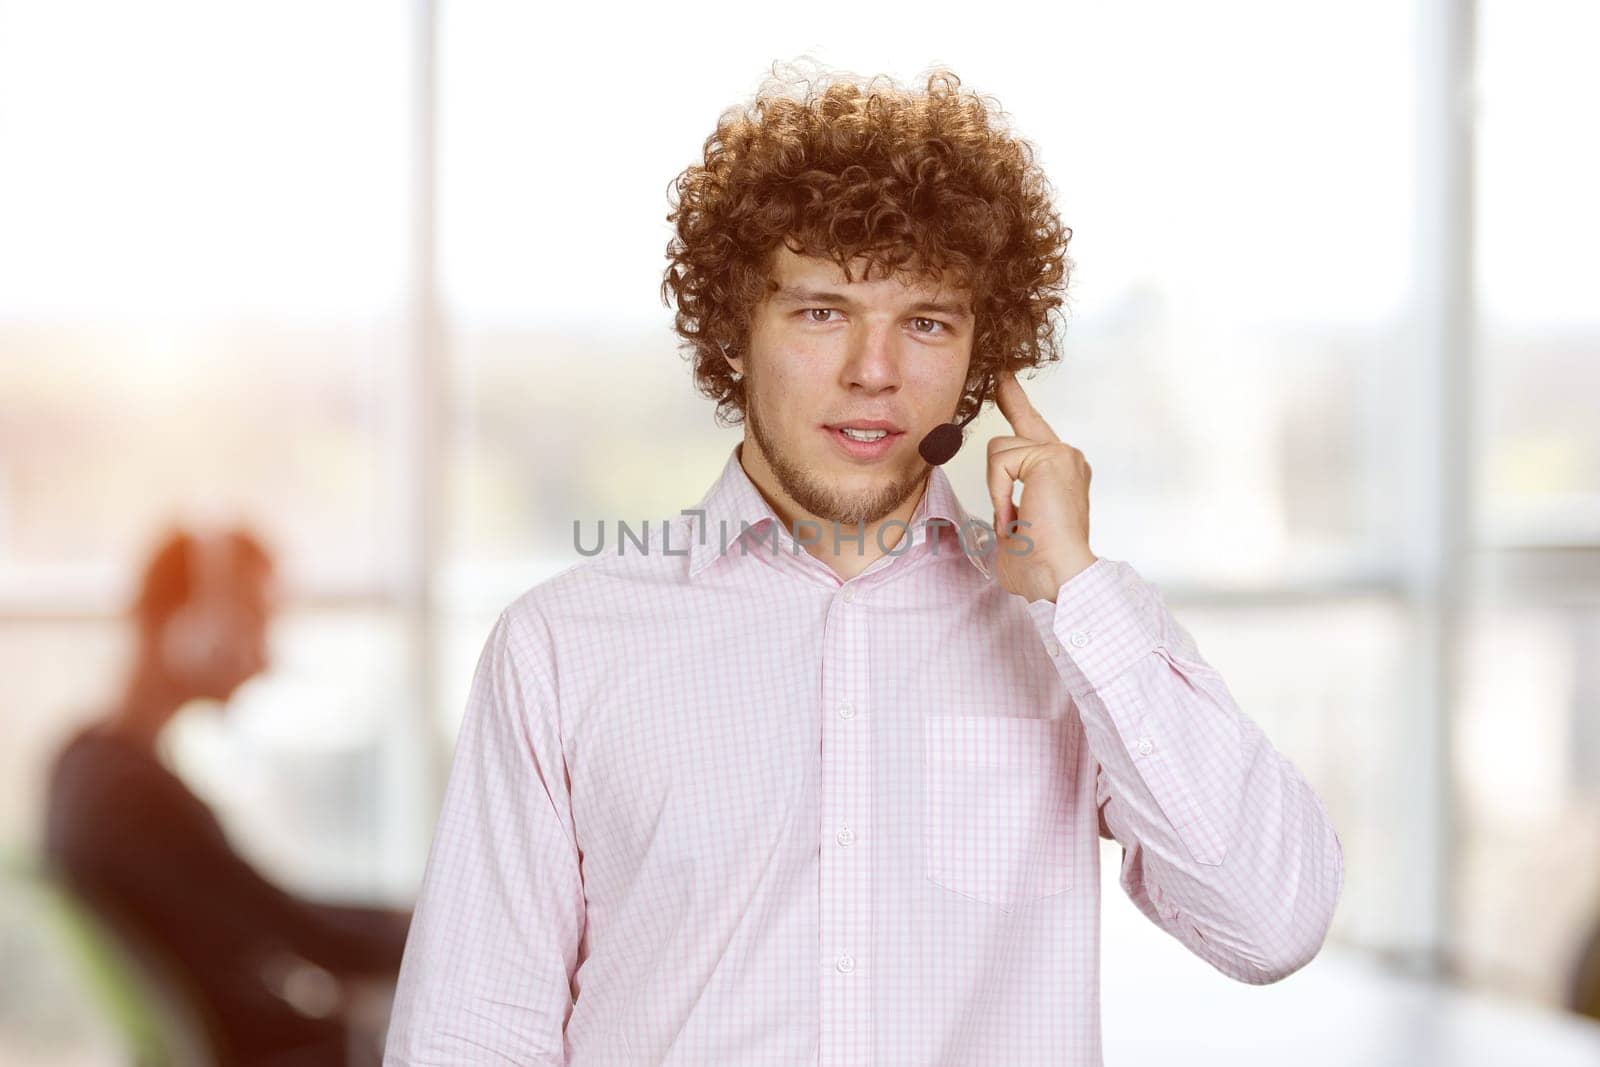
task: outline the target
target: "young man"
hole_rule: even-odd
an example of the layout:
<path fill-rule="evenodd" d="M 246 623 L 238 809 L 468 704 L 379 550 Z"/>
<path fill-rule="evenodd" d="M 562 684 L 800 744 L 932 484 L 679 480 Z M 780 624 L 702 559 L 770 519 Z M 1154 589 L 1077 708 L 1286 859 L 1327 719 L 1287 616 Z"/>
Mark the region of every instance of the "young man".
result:
<path fill-rule="evenodd" d="M 1030 404 L 1013 373 L 1055 357 L 1048 316 L 1060 305 L 1068 242 L 1026 146 L 995 127 L 983 103 L 941 72 L 920 93 L 840 82 L 803 98 L 764 93 L 748 111 L 725 114 L 700 164 L 680 176 L 667 285 L 703 391 L 745 432 L 708 494 L 639 549 L 622 541 L 520 596 L 500 615 L 479 661 L 400 979 L 385 1061 L 393 1065 L 474 1064 L 1101 1064 L 1098 985 L 1099 837 L 1122 844 L 1122 885 L 1144 914 L 1225 975 L 1257 985 L 1285 978 L 1320 950 L 1342 887 L 1342 847 L 1320 799 L 1239 707 L 1151 584 L 1088 547 L 1088 463 Z M 993 534 L 967 513 L 918 446 L 934 428 L 975 412 L 991 393 L 1014 431 L 988 443 Z"/>

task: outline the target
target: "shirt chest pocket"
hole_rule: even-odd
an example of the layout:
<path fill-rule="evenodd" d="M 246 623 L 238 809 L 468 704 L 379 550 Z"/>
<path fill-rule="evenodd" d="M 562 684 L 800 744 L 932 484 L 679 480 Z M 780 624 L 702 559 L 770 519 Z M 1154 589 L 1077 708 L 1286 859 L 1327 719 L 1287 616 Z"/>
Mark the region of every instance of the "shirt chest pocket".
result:
<path fill-rule="evenodd" d="M 1081 733 L 1070 721 L 982 715 L 930 715 L 924 719 L 926 803 L 924 817 L 926 877 L 941 887 L 1009 911 L 1021 905 L 1065 891 L 1074 883 L 1073 808 Z"/>

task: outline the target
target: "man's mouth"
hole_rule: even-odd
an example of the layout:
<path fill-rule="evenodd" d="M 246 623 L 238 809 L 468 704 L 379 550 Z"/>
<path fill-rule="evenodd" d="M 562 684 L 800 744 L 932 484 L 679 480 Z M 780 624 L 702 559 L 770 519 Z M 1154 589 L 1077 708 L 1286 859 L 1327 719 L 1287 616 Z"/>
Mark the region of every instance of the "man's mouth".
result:
<path fill-rule="evenodd" d="M 855 419 L 835 424 L 825 424 L 827 428 L 848 432 L 863 439 L 875 439 L 886 434 L 900 433 L 903 429 L 897 424 L 883 419 Z"/>
<path fill-rule="evenodd" d="M 850 457 L 862 459 L 874 459 L 886 454 L 905 433 L 898 426 L 885 420 L 854 420 L 846 423 L 826 425 L 822 427 Z"/>

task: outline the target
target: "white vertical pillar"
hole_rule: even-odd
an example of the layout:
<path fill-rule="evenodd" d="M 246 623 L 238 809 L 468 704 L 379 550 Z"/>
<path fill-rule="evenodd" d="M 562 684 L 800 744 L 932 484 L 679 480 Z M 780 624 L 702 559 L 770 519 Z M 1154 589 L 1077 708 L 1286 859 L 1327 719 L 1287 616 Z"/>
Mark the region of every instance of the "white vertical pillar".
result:
<path fill-rule="evenodd" d="M 1395 502 L 1407 515 L 1404 549 L 1408 597 L 1415 610 L 1417 685 L 1396 735 L 1396 768 L 1400 778 L 1394 811 L 1399 879 L 1390 939 L 1408 968 L 1430 975 L 1452 974 L 1456 854 L 1455 792 L 1452 759 L 1452 717 L 1459 703 L 1461 641 L 1474 543 L 1476 456 L 1474 435 L 1473 134 L 1475 103 L 1475 0 L 1419 0 L 1417 31 L 1415 230 L 1415 304 L 1413 377 L 1403 395 L 1416 401 L 1415 411 L 1403 413 L 1396 448 L 1405 452 L 1407 499 Z"/>
<path fill-rule="evenodd" d="M 437 212 L 438 12 L 436 0 L 416 0 L 412 6 L 411 121 L 409 212 L 409 275 L 404 342 L 400 357 L 398 492 L 402 514 L 396 538 L 404 668 L 385 741 L 383 805 L 385 887 L 397 893 L 414 891 L 443 791 L 449 759 L 440 745 L 433 704 L 437 687 L 436 595 L 433 584 L 440 556 L 444 508 L 447 500 L 444 438 L 449 416 L 448 376 L 443 352 L 437 260 Z"/>

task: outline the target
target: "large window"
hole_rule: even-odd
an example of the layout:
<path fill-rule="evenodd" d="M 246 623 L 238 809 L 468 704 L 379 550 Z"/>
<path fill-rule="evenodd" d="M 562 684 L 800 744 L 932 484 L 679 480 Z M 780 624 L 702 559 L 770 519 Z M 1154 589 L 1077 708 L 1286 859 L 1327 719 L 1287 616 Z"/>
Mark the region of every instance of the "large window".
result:
<path fill-rule="evenodd" d="M 1600 84 L 1585 43 L 1600 33 L 1600 11 L 1592 5 L 1482 1 L 1478 48 L 1476 338 L 1481 377 L 1477 410 L 1482 453 L 1477 499 L 1481 550 L 1462 659 L 1465 675 L 1456 734 L 1460 836 L 1458 932 L 1461 970 L 1472 980 L 1540 1000 L 1555 1001 L 1583 937 L 1600 920 L 1600 629 L 1600 304 L 1594 297 L 1592 258 L 1600 233 L 1591 191 L 1600 185 L 1600 149 L 1584 134 Z"/>
<path fill-rule="evenodd" d="M 1441 115 L 1419 101 L 1437 36 L 1469 15 L 1450 3 L 1076 5 L 1029 12 L 1029 28 L 952 3 L 897 9 L 736 7 L 689 23 L 676 8 L 643 9 L 618 33 L 614 12 L 499 4 L 0 3 L 0 669 L 11 682 L 0 712 L 0 845 L 33 846 L 45 760 L 60 738 L 114 695 L 129 653 L 121 614 L 140 555 L 169 517 L 219 514 L 251 521 L 277 553 L 291 598 L 273 634 L 274 666 L 221 717 L 191 708 L 172 735 L 172 755 L 269 871 L 312 892 L 405 898 L 415 890 L 472 668 L 496 614 L 524 589 L 574 561 L 573 520 L 659 520 L 698 500 L 737 440 L 694 389 L 659 296 L 670 179 L 696 158 L 720 111 L 756 91 L 772 62 L 811 55 L 832 67 L 912 81 L 936 63 L 997 98 L 1051 175 L 1076 262 L 1062 362 L 1025 383 L 1040 409 L 1095 465 L 1093 547 L 1156 580 L 1240 701 L 1327 800 L 1346 848 L 1347 886 L 1333 937 L 1377 950 L 1414 948 L 1416 908 L 1437 876 L 1454 889 L 1433 919 L 1462 975 L 1552 1003 L 1600 892 L 1600 794 L 1600 677 L 1593 668 L 1600 594 L 1600 321 L 1585 286 L 1600 166 L 1584 120 L 1598 88 L 1582 50 L 1600 28 L 1586 6 L 1480 2 L 1474 156 L 1455 163 L 1436 152 Z M 1445 459 L 1475 486 L 1461 627 L 1443 630 L 1417 521 L 1437 497 L 1438 471 L 1413 459 L 1439 446 L 1418 324 L 1438 313 L 1422 284 L 1442 250 L 1415 221 L 1464 169 L 1475 179 L 1475 288 L 1452 314 L 1470 342 L 1439 362 L 1470 395 L 1477 452 Z M 982 449 L 967 448 L 949 468 L 964 501 L 982 513 Z M 1448 744 L 1448 790 L 1418 772 L 1419 742 Z M 1442 631 L 1458 677 L 1439 688 L 1424 649 Z M 1006 431 L 989 411 L 973 438 Z"/>
<path fill-rule="evenodd" d="M 230 815 L 242 842 L 282 879 L 330 894 L 406 894 L 415 883 L 419 830 L 398 825 L 383 801 L 413 776 L 417 715 L 404 687 L 406 649 L 398 627 L 408 480 L 398 461 L 408 429 L 394 403 L 407 349 L 412 61 L 409 14 L 385 3 L 248 6 L 161 2 L 148 4 L 6 4 L 0 7 L 0 410 L 0 656 L 10 682 L 0 709 L 0 833 L 8 845 L 34 840 L 47 756 L 69 731 L 113 700 L 129 666 L 129 636 L 120 617 L 143 558 L 169 520 L 221 516 L 249 524 L 275 552 L 290 604 L 271 636 L 275 669 L 243 690 L 226 719 L 189 708 L 169 736 L 172 754 Z M 389 804 L 415 824 L 426 809 Z"/>

